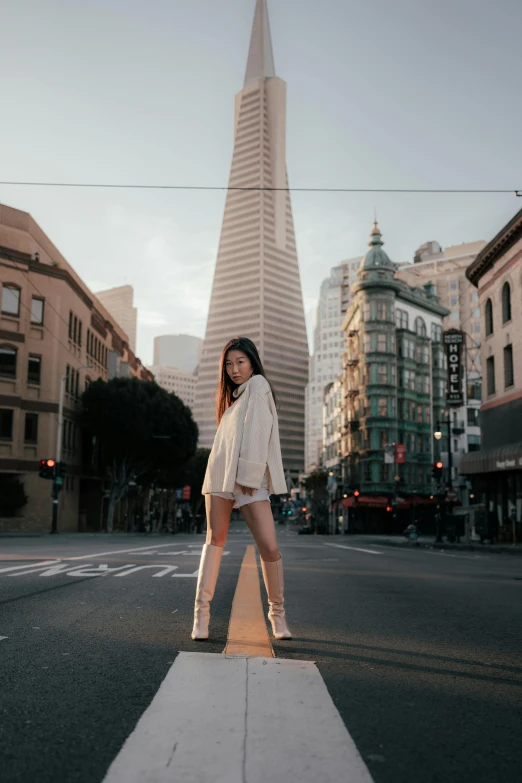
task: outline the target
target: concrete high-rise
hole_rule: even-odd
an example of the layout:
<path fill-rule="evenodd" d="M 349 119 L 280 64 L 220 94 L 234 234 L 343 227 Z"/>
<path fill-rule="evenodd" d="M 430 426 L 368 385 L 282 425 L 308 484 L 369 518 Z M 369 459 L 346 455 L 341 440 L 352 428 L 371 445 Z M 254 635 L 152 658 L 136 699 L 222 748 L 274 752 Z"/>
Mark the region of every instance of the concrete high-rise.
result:
<path fill-rule="evenodd" d="M 200 362 L 203 340 L 195 336 L 183 334 L 175 335 L 162 335 L 154 338 L 154 366 L 174 367 L 186 373 L 195 373 Z"/>
<path fill-rule="evenodd" d="M 308 348 L 302 295 L 286 166 L 286 84 L 275 75 L 275 71 L 266 0 L 257 0 L 244 86 L 235 101 L 234 149 L 230 176 L 196 396 L 195 417 L 200 429 L 200 446 L 211 447 L 215 431 L 215 396 L 220 352 L 228 340 L 235 336 L 248 336 L 257 345 L 270 380 L 277 394 L 282 452 L 285 468 L 295 475 L 304 468 L 304 398 L 308 372 Z"/>
<path fill-rule="evenodd" d="M 117 287 L 97 292 L 96 296 L 107 309 L 119 325 L 128 335 L 130 349 L 135 355 L 136 351 L 137 323 L 137 308 L 133 306 L 134 291 L 132 286 L 127 285 Z"/>

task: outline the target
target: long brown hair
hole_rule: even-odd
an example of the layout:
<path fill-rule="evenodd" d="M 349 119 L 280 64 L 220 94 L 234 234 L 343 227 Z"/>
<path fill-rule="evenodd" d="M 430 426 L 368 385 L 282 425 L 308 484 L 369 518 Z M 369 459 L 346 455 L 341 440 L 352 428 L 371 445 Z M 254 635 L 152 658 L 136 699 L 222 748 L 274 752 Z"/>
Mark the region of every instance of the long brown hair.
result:
<path fill-rule="evenodd" d="M 261 375 L 266 378 L 266 376 L 257 348 L 251 339 L 244 337 L 234 337 L 224 347 L 220 357 L 218 386 L 216 393 L 216 417 L 218 426 L 225 411 L 230 407 L 234 400 L 233 395 L 233 391 L 238 387 L 229 376 L 226 370 L 226 359 L 227 355 L 230 350 L 238 350 L 243 352 L 248 358 L 252 366 L 254 375 Z M 275 401 L 275 395 L 272 388 L 272 392 Z"/>

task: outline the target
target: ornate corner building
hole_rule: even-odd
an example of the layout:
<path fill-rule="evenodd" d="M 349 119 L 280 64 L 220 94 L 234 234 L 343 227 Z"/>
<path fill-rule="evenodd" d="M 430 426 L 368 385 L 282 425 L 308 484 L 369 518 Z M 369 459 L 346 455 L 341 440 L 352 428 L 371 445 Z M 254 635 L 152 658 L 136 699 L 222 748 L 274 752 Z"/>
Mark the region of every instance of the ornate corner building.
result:
<path fill-rule="evenodd" d="M 347 490 L 359 490 L 358 508 L 368 510 L 358 518 L 364 530 L 382 532 L 386 510 L 400 496 L 402 507 L 429 504 L 433 490 L 431 470 L 435 457 L 433 430 L 444 416 L 446 403 L 446 362 L 442 338 L 442 321 L 449 311 L 440 304 L 429 281 L 422 288 L 412 287 L 396 277 L 396 266 L 384 251 L 380 230 L 376 222 L 370 236 L 370 250 L 362 260 L 358 273 L 359 281 L 352 286 L 353 297 L 342 325 L 346 347 L 343 359 L 344 418 L 341 433 L 342 484 Z M 347 507 L 355 502 L 349 496 L 343 503 Z"/>

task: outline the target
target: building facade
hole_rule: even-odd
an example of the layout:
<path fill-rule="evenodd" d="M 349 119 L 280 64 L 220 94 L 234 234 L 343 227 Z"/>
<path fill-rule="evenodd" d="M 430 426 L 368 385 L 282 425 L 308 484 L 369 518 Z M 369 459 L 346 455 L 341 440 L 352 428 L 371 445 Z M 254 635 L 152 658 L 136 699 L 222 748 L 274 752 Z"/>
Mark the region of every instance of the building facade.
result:
<path fill-rule="evenodd" d="M 466 276 L 466 270 L 485 246 L 485 242 L 481 240 L 443 248 L 436 242 L 427 242 L 416 251 L 413 263 L 399 264 L 397 268 L 397 277 L 413 287 L 421 286 L 429 282 L 433 284 L 435 292 L 441 304 L 449 311 L 443 322 L 443 330 L 458 329 L 465 333 L 465 346 L 464 350 L 466 375 L 464 403 L 461 407 L 452 409 L 452 432 L 453 480 L 458 484 L 458 465 L 462 455 L 480 449 L 480 436 L 479 413 L 482 397 L 481 320 L 478 293 Z M 467 502 L 470 488 L 463 478 L 458 489 L 463 502 Z"/>
<path fill-rule="evenodd" d="M 341 329 L 341 324 L 351 298 L 351 286 L 355 281 L 361 258 L 344 261 L 338 266 L 331 269 L 330 275 L 321 285 L 318 304 L 314 316 L 313 341 L 313 353 L 310 357 L 309 368 L 309 378 L 305 394 L 305 468 L 308 473 L 320 466 L 323 450 L 323 408 L 325 388 L 340 376 L 342 369 L 342 355 L 344 348 L 344 335 Z"/>
<path fill-rule="evenodd" d="M 225 344 L 235 336 L 249 337 L 257 346 L 268 376 L 278 395 L 279 424 L 284 468 L 296 477 L 304 466 L 304 400 L 308 374 L 308 347 L 302 294 L 286 165 L 286 85 L 275 73 L 266 0 L 257 0 L 244 87 L 236 97 L 233 157 L 199 374 L 194 415 L 200 429 L 200 446 L 212 446 L 216 428 L 214 404 L 220 354 Z"/>
<path fill-rule="evenodd" d="M 370 235 L 370 250 L 361 262 L 357 282 L 352 288 L 353 298 L 342 325 L 345 336 L 345 351 L 343 359 L 344 409 L 342 445 L 341 484 L 349 495 L 356 489 L 361 494 L 358 500 L 348 497 L 342 501 L 345 506 L 357 503 L 361 512 L 367 507 L 372 513 L 357 517 L 364 529 L 382 532 L 390 502 L 401 495 L 403 504 L 428 503 L 432 492 L 432 470 L 435 454 L 433 433 L 438 422 L 443 419 L 446 401 L 446 368 L 442 342 L 442 324 L 447 311 L 439 302 L 430 283 L 421 288 L 413 288 L 397 277 L 394 264 L 382 249 L 383 241 L 376 223 Z"/>
<path fill-rule="evenodd" d="M 522 540 L 522 210 L 521 209 L 482 250 L 467 270 L 467 278 L 478 291 L 482 330 L 483 401 L 480 412 L 481 449 L 464 457 L 459 466 L 460 473 L 471 478 L 475 492 L 483 496 L 491 534 L 505 541 Z"/>
<path fill-rule="evenodd" d="M 197 373 L 201 358 L 203 343 L 202 339 L 195 336 L 183 334 L 178 334 L 174 335 L 162 335 L 154 338 L 154 346 L 153 363 L 155 367 L 161 366 L 169 368 L 178 368 L 179 371 L 186 373 L 193 374 Z"/>
<path fill-rule="evenodd" d="M 60 530 L 99 529 L 101 512 L 101 482 L 90 465 L 86 464 L 79 423 L 80 406 L 79 398 L 88 383 L 99 378 L 107 380 L 117 374 L 152 381 L 152 376 L 130 350 L 127 336 L 115 320 L 82 281 L 29 214 L 0 204 L 0 486 L 17 478 L 23 482 L 28 502 L 14 518 L 0 516 L 0 530 L 49 530 L 51 513 L 50 482 L 38 477 L 40 459 L 56 458 L 59 401 L 61 380 L 65 378 L 64 418 L 62 434 L 62 459 L 67 465 L 67 475 L 60 499 Z"/>
<path fill-rule="evenodd" d="M 132 352 L 136 354 L 137 324 L 137 320 L 138 316 L 137 309 L 133 304 L 134 296 L 133 286 L 125 285 L 101 291 L 96 293 L 96 297 L 100 301 L 126 334 L 128 338 L 128 343 Z"/>
<path fill-rule="evenodd" d="M 168 367 L 160 365 L 154 365 L 149 368 L 159 386 L 160 386 L 170 393 L 174 393 L 178 397 L 192 410 L 194 407 L 197 382 L 197 376 L 193 373 L 185 372 L 176 367 Z"/>

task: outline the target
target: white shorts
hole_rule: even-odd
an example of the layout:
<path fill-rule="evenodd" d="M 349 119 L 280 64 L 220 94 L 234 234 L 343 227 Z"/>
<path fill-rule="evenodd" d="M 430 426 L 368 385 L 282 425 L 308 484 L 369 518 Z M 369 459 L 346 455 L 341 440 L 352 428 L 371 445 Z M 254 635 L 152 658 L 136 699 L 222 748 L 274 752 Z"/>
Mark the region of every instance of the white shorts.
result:
<path fill-rule="evenodd" d="M 258 489 L 255 489 L 252 495 L 243 494 L 239 485 L 236 482 L 233 492 L 214 492 L 210 494 L 229 500 L 235 500 L 234 508 L 241 508 L 242 506 L 250 504 L 254 502 L 269 500 L 269 493 L 267 487 L 262 487 Z"/>

